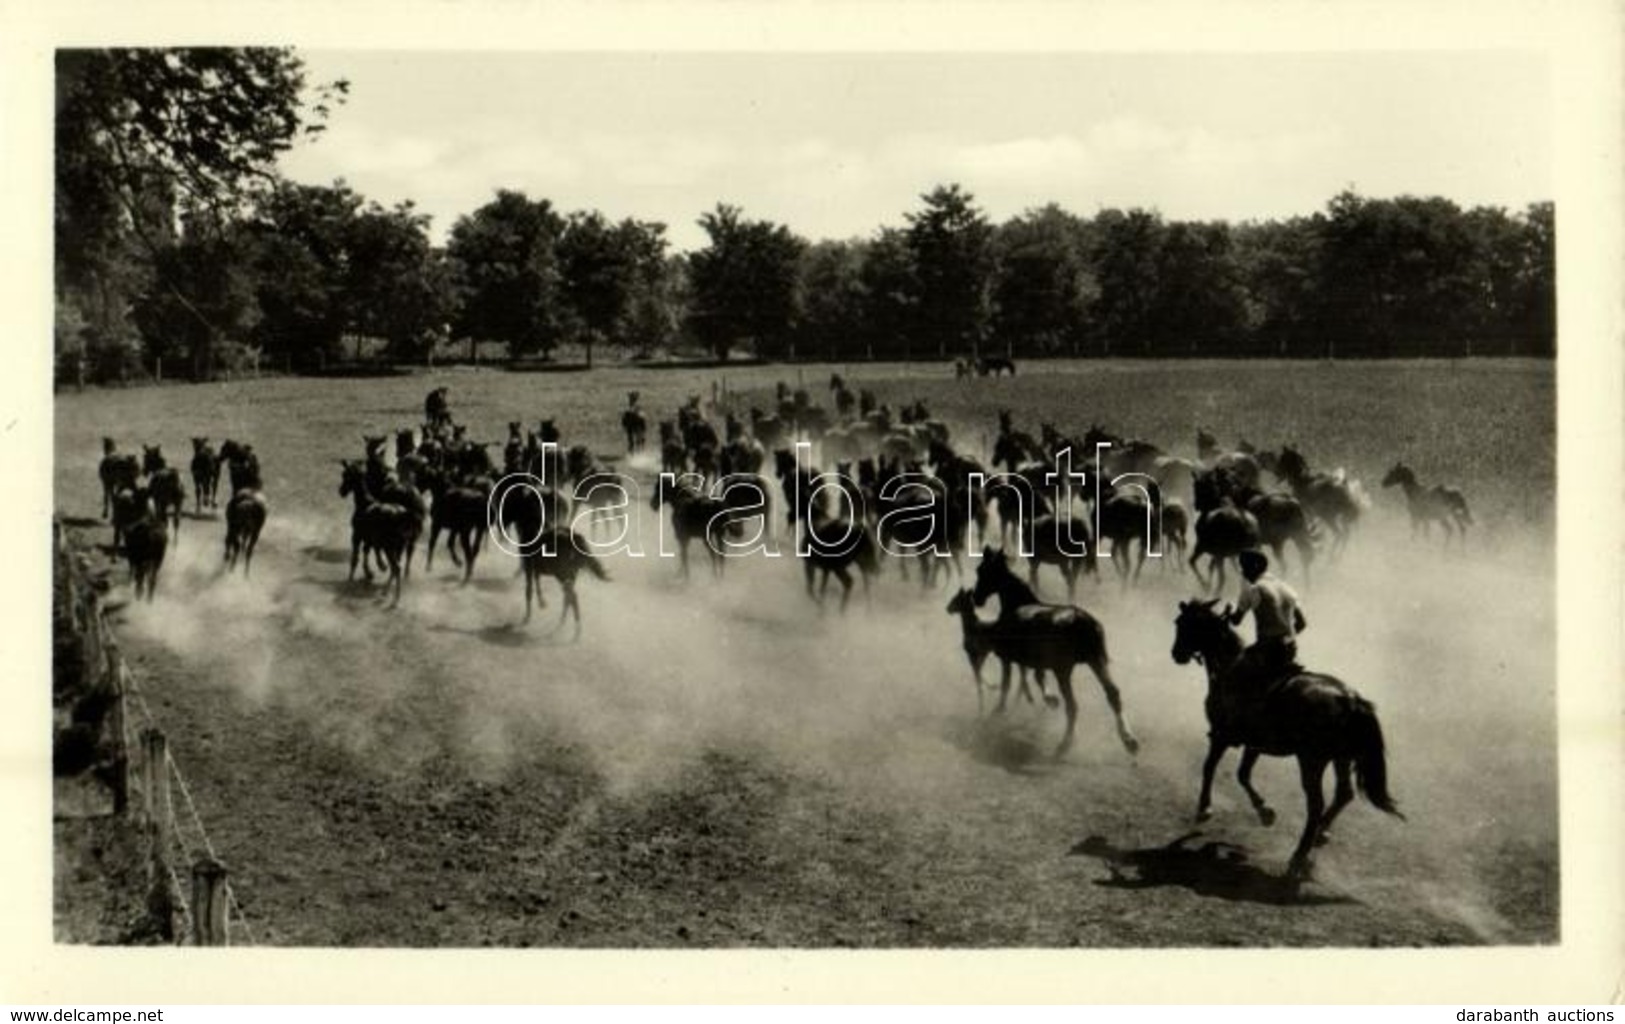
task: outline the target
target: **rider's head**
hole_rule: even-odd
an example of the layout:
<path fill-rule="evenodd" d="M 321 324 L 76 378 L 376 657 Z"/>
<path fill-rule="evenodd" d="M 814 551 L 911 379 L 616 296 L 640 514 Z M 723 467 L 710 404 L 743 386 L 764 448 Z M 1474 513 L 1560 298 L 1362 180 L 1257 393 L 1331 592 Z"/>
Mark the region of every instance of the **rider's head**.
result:
<path fill-rule="evenodd" d="M 1248 581 L 1256 581 L 1268 568 L 1268 558 L 1262 551 L 1254 550 L 1241 551 L 1238 560 L 1242 573 Z"/>

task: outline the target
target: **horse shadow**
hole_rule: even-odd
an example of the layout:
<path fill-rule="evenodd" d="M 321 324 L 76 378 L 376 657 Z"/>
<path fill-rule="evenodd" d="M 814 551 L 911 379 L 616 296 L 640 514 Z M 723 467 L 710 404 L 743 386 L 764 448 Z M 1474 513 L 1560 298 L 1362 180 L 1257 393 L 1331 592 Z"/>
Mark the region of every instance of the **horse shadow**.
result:
<path fill-rule="evenodd" d="M 68 517 L 64 516 L 60 521 L 64 527 L 86 529 L 103 527 L 109 524 L 104 520 L 87 517 Z"/>
<path fill-rule="evenodd" d="M 319 563 L 328 564 L 347 564 L 351 553 L 349 549 L 316 545 L 310 545 L 300 549 L 300 553 Z"/>
<path fill-rule="evenodd" d="M 477 629 L 440 624 L 427 626 L 429 632 L 451 633 L 471 637 L 491 645 L 510 648 L 519 648 L 543 646 L 565 646 L 574 641 L 568 638 L 560 639 L 545 631 L 533 631 L 518 622 L 478 628 Z"/>
<path fill-rule="evenodd" d="M 1038 722 L 1021 722 L 999 715 L 987 715 L 973 720 L 950 723 L 947 727 L 948 740 L 971 756 L 977 762 L 999 768 L 1014 774 L 1032 777 L 1051 774 L 1058 766 L 1053 756 L 1053 740 L 1043 739 Z"/>
<path fill-rule="evenodd" d="M 1189 845 L 1202 833 L 1193 830 L 1163 846 L 1134 849 L 1117 848 L 1100 836 L 1091 836 L 1072 847 L 1070 854 L 1095 857 L 1105 865 L 1110 875 L 1093 883 L 1106 888 L 1137 889 L 1176 886 L 1200 895 L 1232 901 L 1281 906 L 1312 906 L 1358 902 L 1347 895 L 1303 892 L 1300 880 L 1270 873 L 1248 862 L 1248 854 L 1242 847 L 1215 841 Z"/>
<path fill-rule="evenodd" d="M 392 591 L 381 581 L 368 582 L 365 578 L 346 579 L 323 578 L 311 576 L 303 576 L 291 580 L 293 584 L 309 585 L 331 592 L 335 603 L 355 605 L 367 605 L 387 602 Z"/>

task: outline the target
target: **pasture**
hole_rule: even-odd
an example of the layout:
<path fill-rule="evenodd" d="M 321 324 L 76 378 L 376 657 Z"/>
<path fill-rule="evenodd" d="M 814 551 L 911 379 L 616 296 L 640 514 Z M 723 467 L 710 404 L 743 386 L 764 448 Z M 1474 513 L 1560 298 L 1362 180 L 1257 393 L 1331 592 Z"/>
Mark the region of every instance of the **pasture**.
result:
<path fill-rule="evenodd" d="M 1077 743 L 1059 764 L 1047 758 L 1061 730 L 1060 713 L 1012 698 L 1008 714 L 980 718 L 948 585 L 925 591 L 888 560 L 868 604 L 818 611 L 791 556 L 733 559 L 721 581 L 658 556 L 658 524 L 646 500 L 634 506 L 645 557 L 607 557 L 610 581 L 581 581 L 582 638 L 549 633 L 561 597 L 546 580 L 548 607 L 526 628 L 516 560 L 487 547 L 467 588 L 441 548 L 426 572 L 421 544 L 398 608 L 385 610 L 382 589 L 348 583 L 350 503 L 338 496 L 339 460 L 361 458 L 361 436 L 421 423 L 424 393 L 445 384 L 453 413 L 480 440 L 501 440 L 508 420 L 556 419 L 567 443 L 623 454 L 619 415 L 631 390 L 656 420 L 693 393 L 709 398 L 723 371 L 616 367 L 558 375 L 451 370 L 378 380 L 281 379 L 57 396 L 54 504 L 68 518 L 98 515 L 100 437 L 157 445 L 183 466 L 192 436 L 251 441 L 260 456 L 270 514 L 249 578 L 221 575 L 222 520 L 186 517 L 150 605 L 126 604 L 118 626 L 259 941 L 285 945 L 932 947 L 1394 946 L 1554 942 L 1559 935 L 1553 572 L 1555 368 L 1547 362 L 1450 363 L 1023 362 L 1017 377 L 955 380 L 951 365 L 758 366 L 724 373 L 734 406 L 771 408 L 774 382 L 799 380 L 826 406 L 832 369 L 896 407 L 922 398 L 959 446 L 985 458 L 1002 408 L 1027 432 L 1050 420 L 1071 434 L 1097 423 L 1193 459 L 1198 425 L 1230 444 L 1297 445 L 1317 469 L 1346 468 L 1375 499 L 1342 561 L 1317 563 L 1300 650 L 1305 665 L 1340 676 L 1376 704 L 1387 737 L 1389 781 L 1407 822 L 1354 803 L 1318 856 L 1314 881 L 1295 894 L 1278 882 L 1304 814 L 1294 765 L 1266 757 L 1254 778 L 1281 818 L 1261 828 L 1235 783 L 1236 751 L 1221 766 L 1212 821 L 1192 825 L 1205 738 L 1202 670 L 1170 660 L 1176 604 L 1196 594 L 1191 574 L 1154 562 L 1136 589 L 1084 579 L 1077 600 L 1102 621 L 1128 716 L 1143 747 L 1130 759 L 1094 682 L 1080 673 Z M 1423 480 L 1461 487 L 1477 521 L 1463 553 L 1412 540 L 1403 496 L 1377 484 L 1399 458 Z M 647 482 L 657 452 L 616 464 Z M 1046 569 L 1040 593 L 1064 600 L 1058 575 Z M 107 543 L 106 526 L 82 526 L 87 539 Z"/>

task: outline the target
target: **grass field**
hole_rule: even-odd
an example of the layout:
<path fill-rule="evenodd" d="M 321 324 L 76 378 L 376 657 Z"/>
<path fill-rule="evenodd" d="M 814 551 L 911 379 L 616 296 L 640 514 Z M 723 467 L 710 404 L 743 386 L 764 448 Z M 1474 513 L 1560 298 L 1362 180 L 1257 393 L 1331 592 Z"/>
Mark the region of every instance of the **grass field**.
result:
<path fill-rule="evenodd" d="M 887 565 L 871 608 L 819 615 L 790 559 L 740 559 L 722 580 L 677 581 L 675 562 L 656 557 L 656 524 L 646 505 L 637 511 L 647 557 L 610 559 L 611 582 L 582 581 L 583 639 L 572 645 L 549 635 L 549 620 L 521 629 L 522 591 L 511 559 L 486 550 L 471 587 L 459 588 L 449 561 L 415 573 L 396 612 L 346 579 L 349 505 L 337 496 L 338 459 L 360 457 L 360 435 L 418 423 L 426 390 L 448 384 L 453 411 L 480 438 L 500 438 L 507 420 L 556 417 L 569 441 L 616 453 L 626 391 L 663 416 L 690 393 L 709 395 L 721 371 L 604 368 L 585 375 L 463 370 L 379 380 L 283 379 L 57 396 L 54 498 L 62 516 L 95 517 L 100 436 L 155 444 L 184 465 L 192 435 L 250 440 L 261 456 L 272 513 L 250 581 L 219 577 L 221 523 L 187 519 L 151 606 L 125 606 L 120 629 L 259 942 L 306 945 L 471 946 L 1021 946 L 1409 945 L 1554 942 L 1558 936 L 1554 579 L 1554 366 L 1545 362 L 1413 364 L 1026 363 L 1017 379 L 955 381 L 946 366 L 833 367 L 893 404 L 923 398 L 964 448 L 981 449 L 1003 407 L 1034 434 L 1042 419 L 1079 433 L 1093 421 L 1191 457 L 1199 423 L 1229 442 L 1296 443 L 1316 467 L 1346 466 L 1376 497 L 1346 558 L 1316 574 L 1301 651 L 1308 665 L 1344 678 L 1377 704 L 1388 737 L 1390 781 L 1408 822 L 1356 803 L 1318 857 L 1316 879 L 1295 901 L 1276 883 L 1303 819 L 1294 766 L 1266 759 L 1255 779 L 1282 816 L 1274 829 L 1259 828 L 1233 780 L 1234 756 L 1220 769 L 1215 818 L 1188 844 L 1205 734 L 1200 670 L 1169 659 L 1175 603 L 1195 593 L 1191 576 L 1155 565 L 1137 591 L 1085 584 L 1078 599 L 1104 621 L 1128 713 L 1145 746 L 1137 761 L 1122 752 L 1097 689 L 1081 676 L 1078 744 L 1063 763 L 1047 761 L 1061 716 L 1025 706 L 982 720 L 944 588 L 925 594 Z M 1376 485 L 1395 458 L 1466 491 L 1479 524 L 1464 555 L 1411 541 L 1401 497 Z M 820 399 L 832 367 L 759 367 L 725 374 L 735 402 L 768 406 L 774 380 L 802 377 Z"/>

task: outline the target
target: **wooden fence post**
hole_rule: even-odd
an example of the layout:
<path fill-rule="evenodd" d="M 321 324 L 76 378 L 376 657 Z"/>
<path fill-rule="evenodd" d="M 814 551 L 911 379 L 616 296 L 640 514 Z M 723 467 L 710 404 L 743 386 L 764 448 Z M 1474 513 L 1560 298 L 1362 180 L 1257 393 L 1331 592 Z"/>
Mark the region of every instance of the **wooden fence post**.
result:
<path fill-rule="evenodd" d="M 195 862 L 192 869 L 192 911 L 194 944 L 201 946 L 229 945 L 226 886 L 227 869 L 218 862 L 204 855 Z"/>
<path fill-rule="evenodd" d="M 114 813 L 121 816 L 129 812 L 130 757 L 127 744 L 126 689 L 121 656 L 117 648 L 103 636 L 102 647 L 105 657 L 106 684 L 112 691 L 109 713 L 109 721 L 113 734 L 114 752 L 112 782 Z M 98 616 L 95 627 L 99 634 L 103 627 Z"/>
<path fill-rule="evenodd" d="M 170 818 L 169 779 L 167 768 L 167 740 L 162 731 L 155 728 L 149 728 L 142 731 L 144 808 L 148 819 L 155 827 L 155 842 L 161 842 L 165 851 L 171 835 L 172 823 Z"/>
<path fill-rule="evenodd" d="M 167 943 L 173 943 L 176 938 L 180 913 L 179 893 L 175 891 L 170 862 L 173 823 L 170 812 L 167 742 L 163 733 L 154 727 L 142 731 L 144 799 L 150 848 L 149 865 L 150 880 L 147 905 L 149 914 L 161 938 Z"/>

